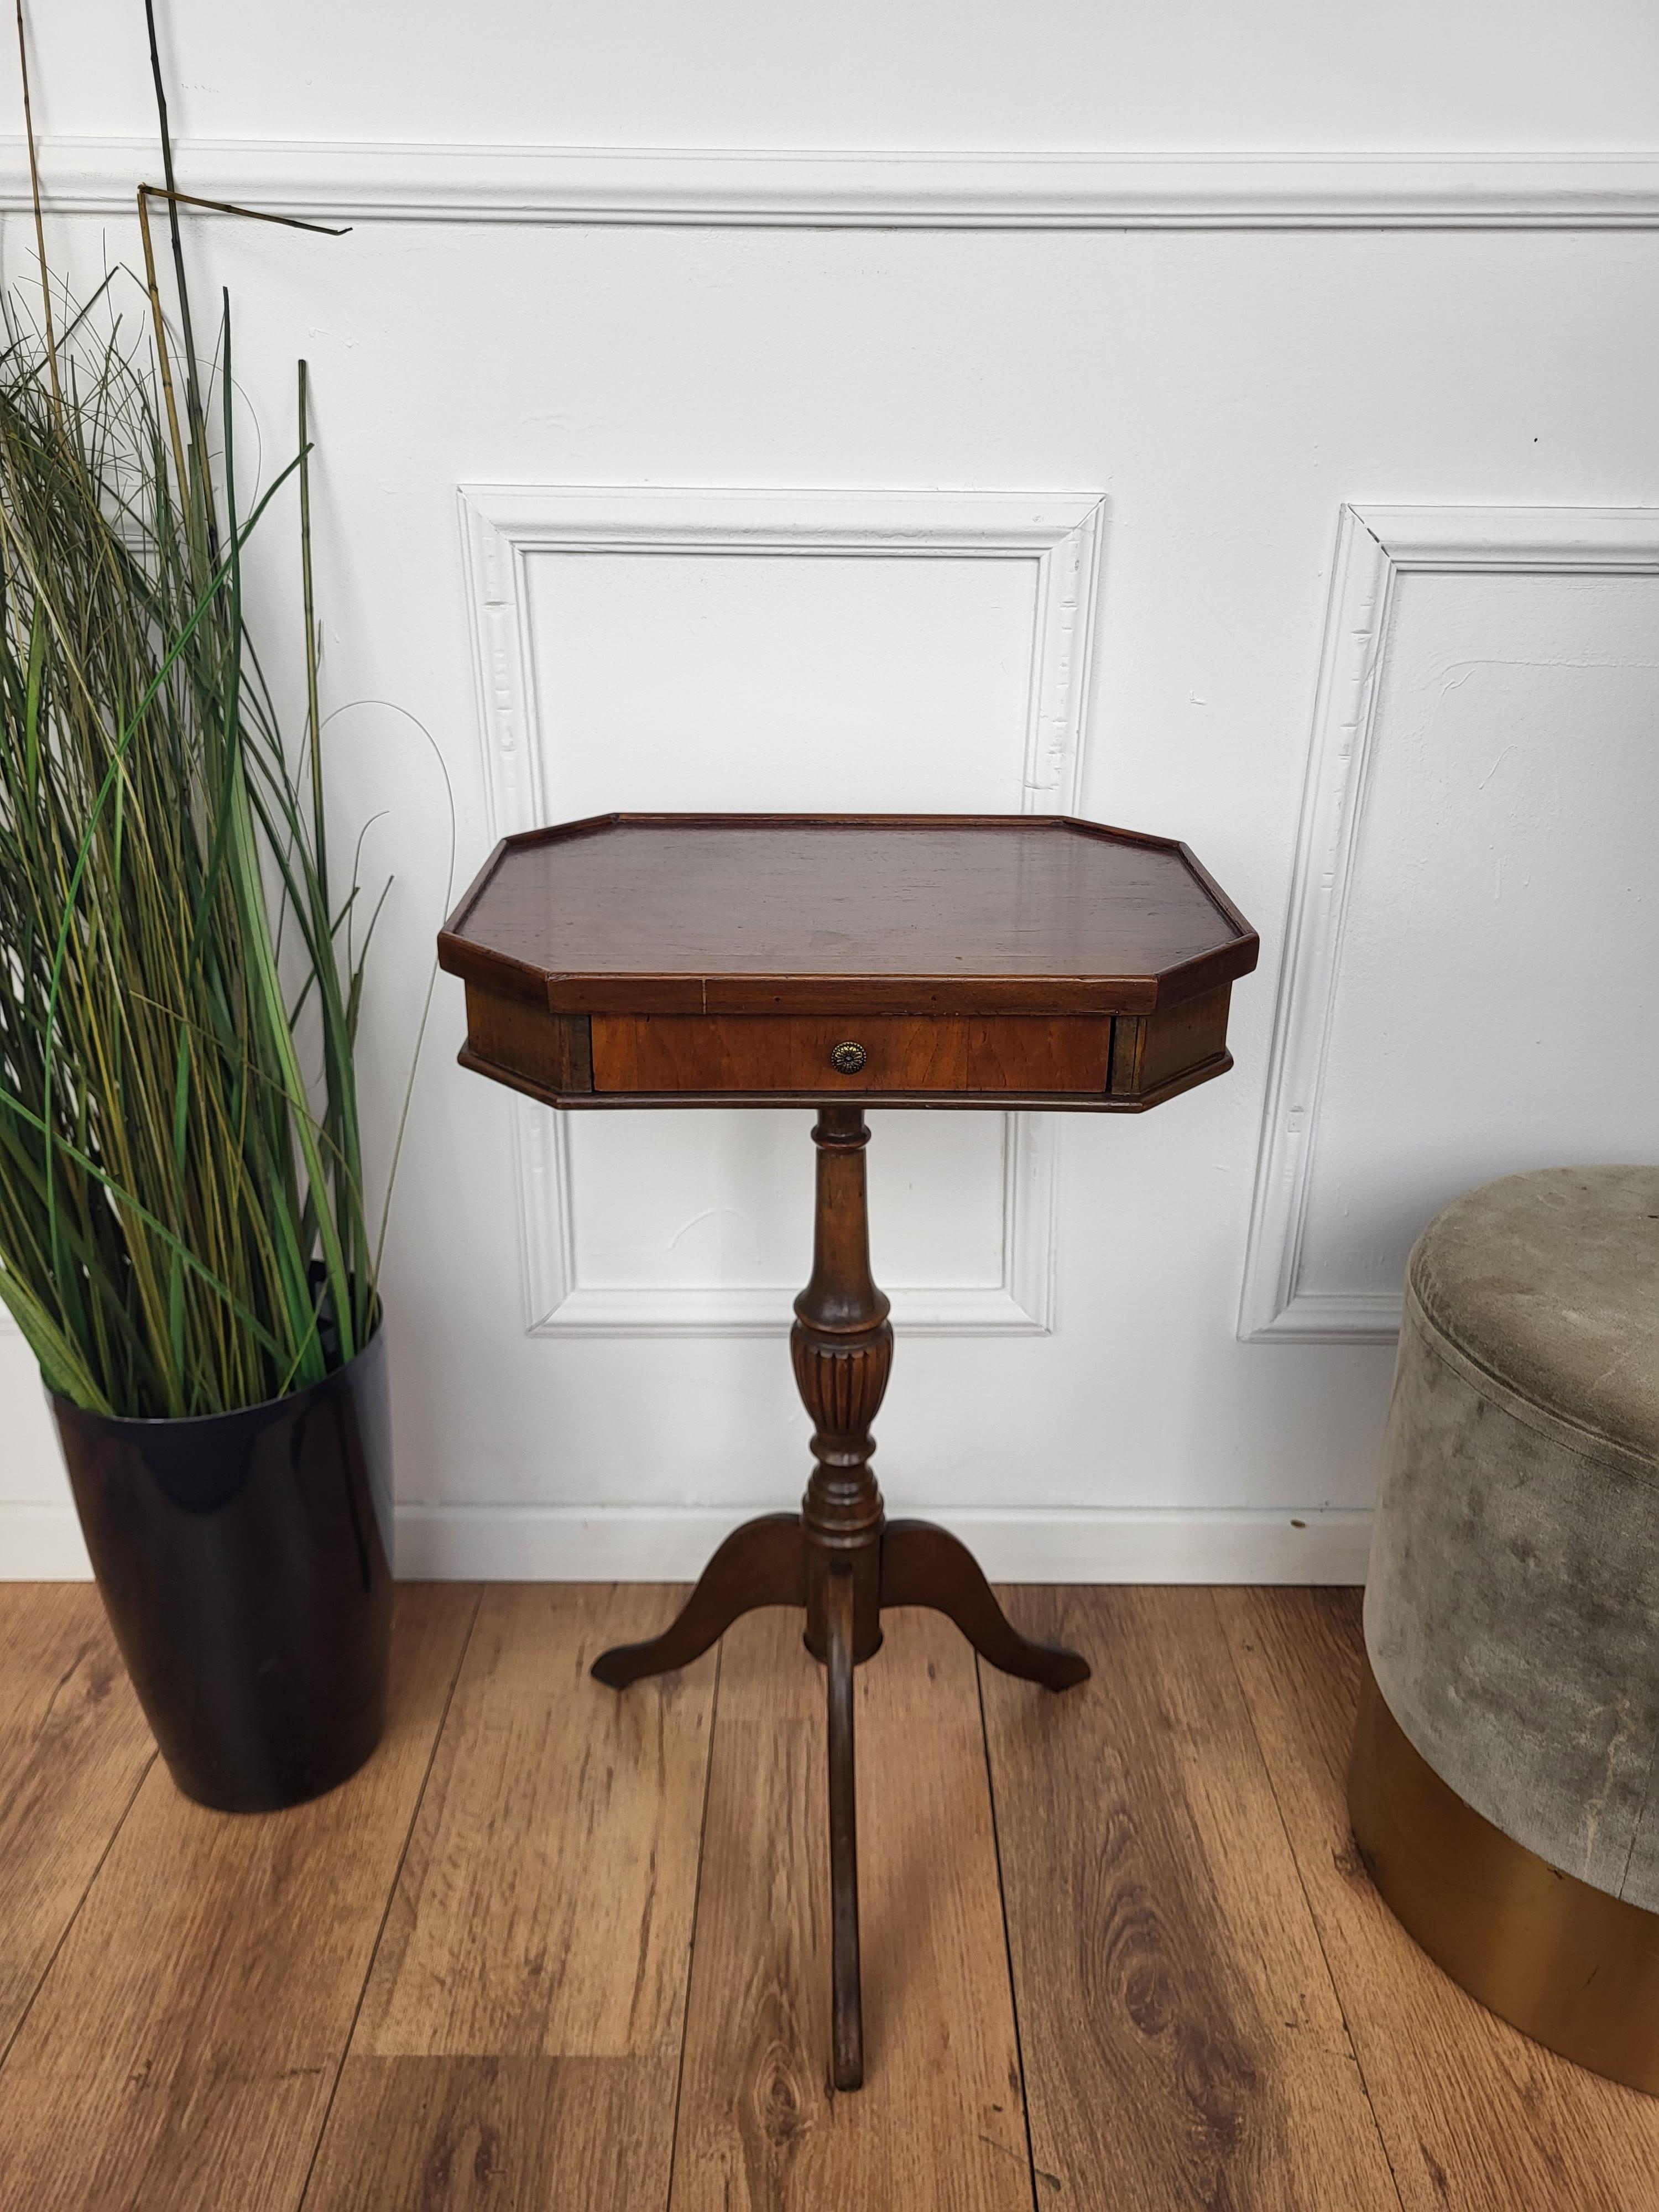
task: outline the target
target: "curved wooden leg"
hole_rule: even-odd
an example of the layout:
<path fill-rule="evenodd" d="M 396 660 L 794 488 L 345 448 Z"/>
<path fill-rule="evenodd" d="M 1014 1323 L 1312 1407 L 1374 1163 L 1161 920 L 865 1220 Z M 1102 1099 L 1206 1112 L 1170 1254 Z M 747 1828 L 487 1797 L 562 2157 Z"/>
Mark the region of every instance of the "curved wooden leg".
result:
<path fill-rule="evenodd" d="M 1059 1692 L 1090 1679 L 1091 1668 L 1079 1654 L 1024 1638 L 1010 1624 L 971 1552 L 948 1531 L 921 1520 L 899 1520 L 887 1523 L 883 1536 L 880 1600 L 882 1607 L 915 1605 L 939 1610 L 952 1620 L 980 1655 L 999 1669 Z"/>
<path fill-rule="evenodd" d="M 833 2081 L 837 2091 L 857 2090 L 863 2083 L 863 2058 L 858 1893 L 854 1698 L 854 1578 L 848 1569 L 830 1571 L 825 1592 L 828 1663 L 828 1723 L 833 2002 Z"/>
<path fill-rule="evenodd" d="M 592 1665 L 592 1677 L 618 1691 L 640 1679 L 681 1668 L 704 1653 L 737 1618 L 749 1611 L 769 1605 L 805 1605 L 805 1591 L 802 1528 L 797 1514 L 774 1514 L 739 1526 L 714 1552 L 683 1609 L 666 1630 L 652 1640 L 608 1650 Z"/>

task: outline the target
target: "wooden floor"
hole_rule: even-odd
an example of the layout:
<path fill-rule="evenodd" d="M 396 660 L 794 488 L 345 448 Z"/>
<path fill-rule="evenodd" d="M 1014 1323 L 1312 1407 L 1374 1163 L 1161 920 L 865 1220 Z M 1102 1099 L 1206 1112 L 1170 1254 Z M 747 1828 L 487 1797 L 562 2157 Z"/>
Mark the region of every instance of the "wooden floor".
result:
<path fill-rule="evenodd" d="M 88 1587 L 0 1586 L 0 2204 L 6 2212 L 738 2212 L 771 2207 L 855 2212 L 1643 2212 L 1659 2204 L 1659 2104 L 1574 2070 L 1492 2020 L 1441 1978 L 1389 1919 L 1353 1856 L 1340 1796 L 1360 1649 L 1354 1593 L 1276 1589 L 1014 1589 L 1018 1625 L 1079 1646 L 1096 1679 L 1060 1698 L 989 1672 L 936 1617 L 890 1614 L 885 1650 L 858 1675 L 868 2086 L 857 2096 L 829 2092 L 823 1688 L 793 1613 L 754 1615 L 685 1675 L 615 1696 L 586 1676 L 598 1650 L 661 1626 L 675 1601 L 663 1588 L 404 1586 L 398 1595 L 394 1723 L 376 1760 L 344 1790 L 283 1816 L 231 1820 L 187 1804 L 157 1764 Z"/>

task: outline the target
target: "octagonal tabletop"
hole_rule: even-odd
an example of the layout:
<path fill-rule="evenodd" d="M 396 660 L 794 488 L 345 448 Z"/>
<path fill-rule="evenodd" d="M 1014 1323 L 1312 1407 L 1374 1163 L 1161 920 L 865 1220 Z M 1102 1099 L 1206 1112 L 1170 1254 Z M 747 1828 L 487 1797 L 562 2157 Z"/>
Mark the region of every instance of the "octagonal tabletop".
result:
<path fill-rule="evenodd" d="M 566 1013 L 824 1012 L 838 1008 L 915 1012 L 1151 1012 L 1230 982 L 1256 965 L 1257 935 L 1183 843 L 1063 817 L 665 815 L 609 814 L 509 837 L 498 847 L 440 938 L 442 966 L 483 986 Z"/>

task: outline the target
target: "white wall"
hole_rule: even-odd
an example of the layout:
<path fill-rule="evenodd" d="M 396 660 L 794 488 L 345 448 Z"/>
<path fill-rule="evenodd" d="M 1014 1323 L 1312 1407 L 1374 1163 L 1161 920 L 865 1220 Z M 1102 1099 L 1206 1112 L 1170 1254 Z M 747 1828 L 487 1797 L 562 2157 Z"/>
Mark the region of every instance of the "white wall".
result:
<path fill-rule="evenodd" d="M 289 435 L 292 359 L 308 356 L 317 398 L 330 697 L 397 702 L 431 730 L 456 793 L 464 878 L 504 811 L 501 735 L 472 643 L 496 603 L 462 535 L 458 487 L 515 488 L 556 518 L 516 613 L 532 673 L 520 730 L 550 814 L 620 804 L 1018 804 L 1033 609 L 1028 570 L 950 548 L 825 559 L 806 499 L 781 499 L 783 547 L 739 572 L 716 548 L 556 544 L 570 486 L 681 488 L 688 513 L 743 491 L 998 492 L 1104 507 L 1073 757 L 1081 811 L 1187 837 L 1262 930 L 1263 966 L 1235 995 L 1235 1074 L 1142 1120 L 1057 1116 L 1026 1127 L 1010 1168 L 996 1118 L 881 1117 L 872 1158 L 880 1266 L 912 1299 L 877 1462 L 893 1504 L 952 1519 L 1002 1573 L 1313 1577 L 1357 1573 L 1389 1374 L 1387 1271 L 1455 1176 L 1644 1145 L 1648 1074 L 1629 1037 L 1659 965 L 1637 824 L 1653 794 L 1651 519 L 1505 531 L 1497 510 L 1659 507 L 1659 155 L 1649 109 L 1659 19 L 1638 6 L 1402 6 L 1379 18 L 1293 4 L 1031 9 L 495 6 L 425 13 L 364 0 L 250 12 L 190 0 L 168 21 L 182 182 L 341 215 L 340 240 L 207 221 L 191 232 L 199 298 L 233 286 L 240 374 L 271 457 Z M 443 980 L 410 1132 L 391 1263 L 404 1571 L 684 1573 L 737 1513 L 793 1498 L 806 1455 L 781 1336 L 811 1192 L 805 1118 L 583 1122 L 556 1154 L 507 1096 L 454 1069 L 459 990 Z M 137 9 L 88 0 L 40 25 L 40 116 L 63 201 L 52 251 L 82 273 L 135 250 L 122 194 L 149 160 Z M 370 860 L 394 872 L 366 1049 L 373 1108 L 387 1118 L 443 906 L 448 826 L 435 765 L 396 714 L 365 707 L 337 724 L 342 807 L 388 810 Z M 15 1337 L 0 1339 L 0 1571 L 58 1571 L 77 1557 L 37 1386 Z M 1464 947 L 1500 900 L 1571 980 L 1587 1079 L 1537 1105 L 1533 983 L 1481 939 L 1478 990 L 1456 988 Z M 1475 547 L 1468 574 L 1384 559 L 1355 586 L 1347 510 L 1431 509 L 1435 543 Z M 1366 765 L 1343 903 L 1326 908 L 1320 799 L 1359 730 Z M 1437 1150 L 1436 1092 L 1473 1063 L 1490 1085 Z M 1615 830 L 1628 895 L 1578 898 Z M 28 274 L 31 234 L 15 212 L 0 234 L 9 280 Z M 1409 939 L 1410 1003 L 1389 979 L 1395 930 Z M 1424 686 L 1452 683 L 1453 721 L 1424 711 Z M 1522 718 L 1528 770 L 1495 770 Z M 825 716 L 859 740 L 825 766 Z M 1419 925 L 1431 908 L 1446 957 L 1437 977 Z"/>
<path fill-rule="evenodd" d="M 284 8 L 228 9 L 212 0 L 175 0 L 164 9 L 179 131 L 209 138 L 471 141 L 507 144 L 872 148 L 1621 149 L 1651 145 L 1659 22 L 1641 0 L 1583 0 L 1569 11 L 1544 0 L 1406 0 L 1370 14 L 1314 0 L 1038 1 L 1024 9 L 977 0 L 861 0 L 781 10 L 766 0 L 637 0 L 611 7 L 480 0 L 462 9 L 420 0 L 396 9 L 367 0 L 291 0 Z M 74 9 L 37 6 L 41 128 L 67 133 L 148 133 L 151 121 L 139 9 L 123 0 L 79 0 Z"/>

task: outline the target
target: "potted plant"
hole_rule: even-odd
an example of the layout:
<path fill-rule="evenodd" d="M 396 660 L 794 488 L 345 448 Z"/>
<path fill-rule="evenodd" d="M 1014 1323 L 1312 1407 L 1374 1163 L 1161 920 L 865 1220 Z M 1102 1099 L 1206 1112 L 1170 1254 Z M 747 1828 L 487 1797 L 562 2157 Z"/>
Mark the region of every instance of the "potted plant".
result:
<path fill-rule="evenodd" d="M 179 343 L 164 323 L 143 193 L 145 278 L 115 272 L 94 305 L 72 315 L 45 277 L 40 324 L 9 296 L 0 375 L 0 1293 L 40 1362 L 99 1586 L 144 1711 L 179 1787 L 223 1810 L 271 1809 L 331 1788 L 370 1755 L 383 1726 L 389 1629 L 389 1433 L 376 1248 L 366 1205 L 352 1052 L 368 929 L 357 923 L 357 885 L 331 883 L 322 785 L 303 363 L 296 455 L 250 514 L 239 508 L 228 307 L 211 373 L 198 372 L 185 295 Z M 307 710 L 303 745 L 288 750 L 250 633 L 242 580 L 246 544 L 284 487 L 298 495 Z M 131 285 L 140 336 L 121 313 L 120 285 Z"/>

